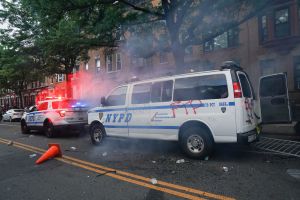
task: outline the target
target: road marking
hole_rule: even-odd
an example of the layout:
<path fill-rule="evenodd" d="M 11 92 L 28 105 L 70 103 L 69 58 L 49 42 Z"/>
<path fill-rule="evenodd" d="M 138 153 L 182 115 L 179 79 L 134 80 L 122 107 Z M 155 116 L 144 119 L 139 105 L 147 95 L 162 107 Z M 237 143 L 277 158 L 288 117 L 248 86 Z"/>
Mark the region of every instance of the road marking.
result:
<path fill-rule="evenodd" d="M 20 127 L 20 125 L 16 125 L 4 124 L 0 124 L 0 126 L 7 126 L 16 127 Z"/>
<path fill-rule="evenodd" d="M 182 191 L 191 193 L 199 195 L 210 198 L 222 200 L 233 200 L 234 198 L 224 196 L 202 191 L 195 189 L 166 182 L 158 180 L 157 185 L 149 184 L 151 179 L 141 176 L 107 167 L 68 156 L 63 156 L 60 158 L 55 158 L 55 159 L 65 163 L 85 169 L 96 173 L 103 174 L 106 176 L 109 176 L 113 178 L 131 183 L 141 186 L 157 190 L 177 196 L 189 199 L 204 199 L 197 196 L 194 196 L 190 194 L 184 193 Z M 40 148 L 25 144 L 13 141 L 12 145 L 14 146 L 31 152 L 43 154 L 46 150 Z M 7 140 L 0 137 L 0 142 L 7 144 L 9 144 L 11 140 Z M 107 173 L 111 171 L 115 172 L 115 174 Z M 172 189 L 182 190 L 180 191 L 176 191 Z M 159 187 L 164 186 L 166 187 Z"/>

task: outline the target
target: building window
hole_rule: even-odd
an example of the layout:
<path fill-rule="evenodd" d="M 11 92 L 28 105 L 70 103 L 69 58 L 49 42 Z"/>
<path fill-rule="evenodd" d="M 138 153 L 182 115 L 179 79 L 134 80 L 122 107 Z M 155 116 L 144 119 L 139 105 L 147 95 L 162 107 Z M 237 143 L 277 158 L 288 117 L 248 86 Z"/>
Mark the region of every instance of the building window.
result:
<path fill-rule="evenodd" d="M 64 80 L 64 74 L 57 74 L 56 77 L 56 81 L 59 82 L 63 82 Z"/>
<path fill-rule="evenodd" d="M 185 55 L 192 55 L 193 53 L 193 47 L 191 46 L 189 46 L 185 48 Z"/>
<path fill-rule="evenodd" d="M 204 48 L 204 52 L 209 52 L 213 51 L 214 47 L 214 43 L 213 40 L 211 40 L 206 42 L 205 41 Z"/>
<path fill-rule="evenodd" d="M 122 54 L 118 53 L 116 55 L 116 70 L 120 70 L 122 68 L 121 55 Z"/>
<path fill-rule="evenodd" d="M 275 13 L 275 36 L 277 37 L 281 37 L 288 36 L 290 34 L 290 30 L 289 13 L 289 9 L 287 8 L 283 8 L 285 9 L 276 10 Z"/>
<path fill-rule="evenodd" d="M 235 47 L 239 45 L 239 29 L 237 28 L 232 29 L 228 30 L 227 34 L 228 46 L 229 47 Z"/>
<path fill-rule="evenodd" d="M 142 67 L 144 64 L 144 59 L 140 57 L 134 56 L 131 57 L 131 62 L 134 67 Z"/>
<path fill-rule="evenodd" d="M 113 71 L 112 64 L 112 55 L 107 55 L 106 58 L 106 62 L 107 72 L 112 72 Z"/>
<path fill-rule="evenodd" d="M 211 40 L 205 42 L 204 46 L 204 50 L 205 52 L 209 52 L 214 50 L 221 49 L 238 46 L 239 42 L 239 31 L 236 27 L 235 29 L 231 29 L 216 37 Z"/>
<path fill-rule="evenodd" d="M 96 73 L 100 73 L 101 67 L 101 62 L 99 58 L 97 58 L 95 59 Z"/>
<path fill-rule="evenodd" d="M 228 46 L 228 37 L 227 32 L 224 33 L 218 36 L 214 39 L 214 48 L 215 50 L 220 49 L 227 48 Z"/>
<path fill-rule="evenodd" d="M 273 59 L 267 59 L 265 60 L 261 60 L 260 62 L 261 74 L 262 76 L 272 74 L 276 72 L 275 60 Z"/>
<path fill-rule="evenodd" d="M 265 15 L 263 16 L 261 16 L 260 19 L 259 23 L 260 25 L 260 29 L 259 27 L 260 33 L 260 38 L 261 42 L 263 42 L 267 40 L 268 38 L 267 22 L 267 16 Z"/>
<path fill-rule="evenodd" d="M 300 63 L 296 63 L 294 66 L 294 78 L 295 88 L 296 90 L 300 90 Z"/>
<path fill-rule="evenodd" d="M 89 64 L 87 63 L 85 63 L 85 69 L 87 72 L 89 68 Z"/>
<path fill-rule="evenodd" d="M 167 63 L 168 61 L 167 57 L 167 53 L 164 52 L 160 52 L 159 55 L 160 60 L 160 64 Z"/>
<path fill-rule="evenodd" d="M 300 56 L 295 56 L 294 59 L 294 84 L 295 90 L 300 90 Z"/>

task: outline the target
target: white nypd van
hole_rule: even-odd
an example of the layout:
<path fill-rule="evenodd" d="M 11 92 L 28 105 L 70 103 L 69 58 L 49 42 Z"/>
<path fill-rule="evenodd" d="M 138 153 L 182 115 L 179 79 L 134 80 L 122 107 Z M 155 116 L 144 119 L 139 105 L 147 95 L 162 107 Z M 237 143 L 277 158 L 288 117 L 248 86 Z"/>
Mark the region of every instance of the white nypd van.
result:
<path fill-rule="evenodd" d="M 87 109 L 86 104 L 80 102 L 73 99 L 49 98 L 47 100 L 41 101 L 37 105 L 30 108 L 29 112 L 25 112 L 22 117 L 21 122 L 21 130 L 24 135 L 30 132 L 30 130 L 43 130 L 47 137 L 53 137 L 57 130 L 68 129 L 72 128 L 79 129 L 83 130 L 85 125 L 87 124 Z"/>
<path fill-rule="evenodd" d="M 215 143 L 221 143 L 252 142 L 256 140 L 258 133 L 257 128 L 260 118 L 254 110 L 256 102 L 251 84 L 247 75 L 240 67 L 231 62 L 228 62 L 219 70 L 191 73 L 165 77 L 131 83 L 117 87 L 111 91 L 107 97 L 101 99 L 102 107 L 96 107 L 88 111 L 88 122 L 91 139 L 94 144 L 100 144 L 102 140 L 105 136 L 117 136 L 135 138 L 169 140 L 178 141 L 182 149 L 188 156 L 196 158 L 202 158 L 210 154 Z"/>

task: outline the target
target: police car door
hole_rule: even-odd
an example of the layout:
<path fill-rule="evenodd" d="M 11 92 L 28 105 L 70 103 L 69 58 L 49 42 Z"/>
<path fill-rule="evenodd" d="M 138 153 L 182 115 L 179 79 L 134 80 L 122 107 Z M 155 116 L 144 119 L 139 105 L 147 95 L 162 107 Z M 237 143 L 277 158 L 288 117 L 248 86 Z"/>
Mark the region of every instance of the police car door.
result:
<path fill-rule="evenodd" d="M 45 118 L 44 116 L 47 109 L 48 111 L 48 102 L 41 102 L 37 107 L 37 111 L 30 112 L 27 117 L 28 117 L 27 120 L 28 126 L 40 127 L 44 125 L 43 124 Z"/>
<path fill-rule="evenodd" d="M 130 121 L 132 116 L 131 115 L 127 113 L 127 94 L 128 86 L 123 86 L 115 88 L 107 97 L 106 100 L 106 104 L 100 112 L 101 116 L 103 113 L 104 125 L 107 135 L 122 136 L 128 136 L 128 121 Z"/>
<path fill-rule="evenodd" d="M 260 107 L 261 109 L 262 123 L 287 123 L 291 122 L 291 113 L 290 109 L 288 93 L 287 84 L 287 78 L 285 73 L 281 73 L 277 74 L 274 74 L 262 77 L 261 77 L 259 85 Z"/>

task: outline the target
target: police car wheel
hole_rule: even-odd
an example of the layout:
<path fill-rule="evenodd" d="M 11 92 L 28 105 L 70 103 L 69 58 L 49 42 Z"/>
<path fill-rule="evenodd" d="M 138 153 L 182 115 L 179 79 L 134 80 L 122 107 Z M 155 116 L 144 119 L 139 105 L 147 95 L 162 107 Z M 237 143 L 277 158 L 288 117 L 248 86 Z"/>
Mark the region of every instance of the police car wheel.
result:
<path fill-rule="evenodd" d="M 208 131 L 206 129 L 199 127 L 191 127 L 186 129 L 183 133 L 182 137 L 180 139 L 180 143 L 181 147 L 183 150 L 189 157 L 194 158 L 202 159 L 209 155 L 212 151 L 213 147 L 213 142 L 210 136 Z"/>
<path fill-rule="evenodd" d="M 45 131 L 45 135 L 49 138 L 53 137 L 54 135 L 54 128 L 52 123 L 51 122 L 47 122 L 44 127 Z"/>
<path fill-rule="evenodd" d="M 22 121 L 21 124 L 21 131 L 23 134 L 27 134 L 30 133 L 30 130 L 27 125 L 26 122 Z"/>
<path fill-rule="evenodd" d="M 103 140 L 104 136 L 104 132 L 102 128 L 99 124 L 96 124 L 92 126 L 91 129 L 90 134 L 92 143 L 96 145 L 102 144 L 101 143 Z"/>

